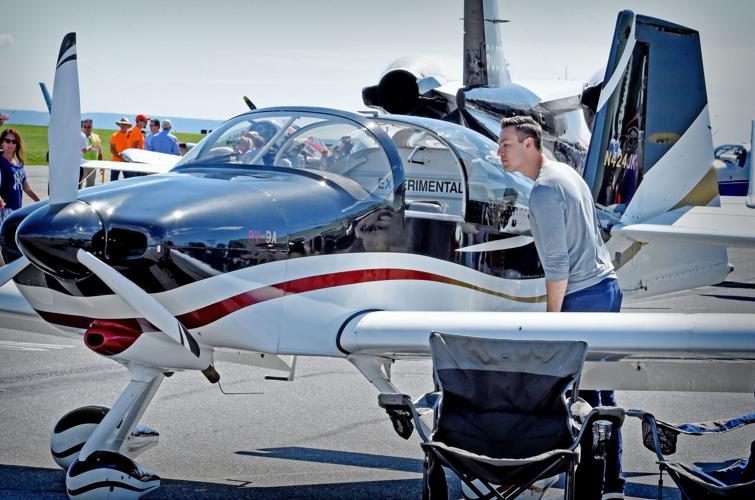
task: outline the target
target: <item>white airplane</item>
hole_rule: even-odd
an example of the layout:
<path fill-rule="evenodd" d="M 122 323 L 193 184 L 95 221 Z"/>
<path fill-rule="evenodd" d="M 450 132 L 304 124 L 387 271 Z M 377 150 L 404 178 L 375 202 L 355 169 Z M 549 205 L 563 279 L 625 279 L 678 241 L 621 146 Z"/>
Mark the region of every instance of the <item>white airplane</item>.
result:
<path fill-rule="evenodd" d="M 719 186 L 719 194 L 729 196 L 743 196 L 748 195 L 751 199 L 752 193 L 753 165 L 752 156 L 752 142 L 755 138 L 755 120 L 752 121 L 751 128 L 750 142 L 741 144 L 726 144 L 715 147 L 713 166 L 716 170 Z"/>
<path fill-rule="evenodd" d="M 158 441 L 157 432 L 138 423 L 165 377 L 177 370 L 200 370 L 212 384 L 219 379 L 217 360 L 258 365 L 262 354 L 324 356 L 349 360 L 380 392 L 398 393 L 390 378 L 390 364 L 397 359 L 429 356 L 429 333 L 443 331 L 478 336 L 585 340 L 590 347 L 582 387 L 625 389 L 753 392 L 755 388 L 755 315 L 544 313 L 545 282 L 527 226 L 528 181 L 502 171 L 495 142 L 459 125 L 418 117 L 394 116 L 367 117 L 328 109 L 300 107 L 263 108 L 231 118 L 206 137 L 168 173 L 125 180 L 77 191 L 79 103 L 75 35 L 67 35 L 58 57 L 50 131 L 50 199 L 13 212 L 0 229 L 5 266 L 0 269 L 0 284 L 16 287 L 34 313 L 63 334 L 79 337 L 90 350 L 127 367 L 131 380 L 111 408 L 87 407 L 72 410 L 58 421 L 53 431 L 51 453 L 65 471 L 69 497 L 140 496 L 159 487 L 159 478 L 133 460 Z M 719 282 L 729 273 L 725 246 L 755 244 L 755 223 L 744 203 L 721 206 L 710 164 L 712 149 L 698 35 L 694 30 L 624 11 L 620 14 L 584 174 L 595 194 L 623 289 L 629 294 L 646 296 Z M 263 137 L 265 143 L 246 158 L 233 146 L 250 128 Z M 644 71 L 648 59 L 672 57 L 680 51 L 697 56 Z M 670 79 L 686 88 L 668 93 L 663 84 Z M 676 118 L 657 131 L 657 114 Z M 402 415 L 389 414 L 397 430 L 405 425 Z M 2 313 L 17 319 L 24 311 Z"/>

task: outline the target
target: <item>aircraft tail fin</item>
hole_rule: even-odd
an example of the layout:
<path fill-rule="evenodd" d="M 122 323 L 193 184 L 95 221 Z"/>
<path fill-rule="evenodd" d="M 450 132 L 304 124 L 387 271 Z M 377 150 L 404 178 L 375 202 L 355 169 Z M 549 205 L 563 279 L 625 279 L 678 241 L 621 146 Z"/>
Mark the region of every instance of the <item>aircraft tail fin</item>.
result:
<path fill-rule="evenodd" d="M 51 113 L 52 104 L 52 100 L 46 85 L 44 82 L 39 82 L 39 85 L 48 110 L 48 113 Z"/>
<path fill-rule="evenodd" d="M 464 88 L 483 86 L 498 87 L 511 81 L 509 72 L 502 48 L 500 32 L 500 24 L 508 21 L 500 18 L 496 0 L 464 0 Z"/>
<path fill-rule="evenodd" d="M 584 176 L 604 220 L 610 221 L 611 235 L 608 245 L 623 290 L 635 296 L 647 296 L 717 283 L 724 280 L 730 269 L 726 246 L 753 246 L 755 231 L 745 229 L 744 220 L 754 221 L 743 209 L 731 214 L 732 207 L 721 207 L 716 172 L 712 169 L 713 147 L 699 34 L 694 30 L 665 21 L 622 11 L 618 16 L 605 76 L 597 106 L 592 137 L 585 165 Z"/>
<path fill-rule="evenodd" d="M 622 224 L 641 223 L 681 205 L 719 205 L 716 175 L 710 175 L 713 152 L 708 105 L 699 35 L 697 31 L 665 21 L 622 11 L 618 17 L 603 85 L 598 103 L 592 138 L 585 165 L 585 178 L 598 204 L 608 207 Z"/>

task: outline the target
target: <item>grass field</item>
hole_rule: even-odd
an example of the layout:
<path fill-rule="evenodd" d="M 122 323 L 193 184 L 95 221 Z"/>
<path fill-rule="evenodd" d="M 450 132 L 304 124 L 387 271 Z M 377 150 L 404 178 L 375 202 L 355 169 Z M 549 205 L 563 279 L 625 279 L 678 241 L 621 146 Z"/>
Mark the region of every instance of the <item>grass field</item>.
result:
<path fill-rule="evenodd" d="M 47 127 L 43 126 L 23 125 L 8 123 L 1 128 L 12 128 L 18 131 L 24 142 L 25 163 L 31 165 L 48 165 L 46 156 L 48 151 L 47 138 Z M 109 140 L 115 130 L 101 129 L 95 128 L 94 133 L 100 136 L 103 146 L 103 155 L 105 160 L 111 160 Z M 205 136 L 201 134 L 174 132 L 179 141 L 186 142 L 198 142 Z"/>

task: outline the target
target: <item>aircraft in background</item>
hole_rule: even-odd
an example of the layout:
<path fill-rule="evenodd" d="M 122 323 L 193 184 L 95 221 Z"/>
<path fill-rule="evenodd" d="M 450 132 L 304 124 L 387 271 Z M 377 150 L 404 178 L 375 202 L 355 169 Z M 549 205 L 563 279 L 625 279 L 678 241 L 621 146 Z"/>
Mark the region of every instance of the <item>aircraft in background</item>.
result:
<path fill-rule="evenodd" d="M 581 172 L 589 143 L 590 129 L 596 108 L 601 82 L 597 80 L 586 83 L 562 81 L 546 82 L 512 82 L 501 41 L 500 25 L 507 21 L 500 18 L 497 0 L 464 0 L 464 33 L 463 82 L 448 82 L 437 65 L 426 59 L 414 56 L 400 58 L 384 69 L 377 84 L 363 89 L 362 96 L 365 105 L 390 113 L 429 117 L 461 124 L 497 141 L 502 118 L 517 115 L 530 115 L 540 123 L 544 131 L 543 144 L 547 155 L 557 160 L 571 165 Z"/>
<path fill-rule="evenodd" d="M 752 196 L 751 180 L 753 176 L 752 145 L 755 138 L 755 119 L 751 125 L 751 135 L 749 143 L 737 144 L 726 144 L 715 147 L 713 167 L 716 171 L 719 185 L 719 191 L 721 195 L 734 196 Z"/>
<path fill-rule="evenodd" d="M 750 314 L 656 314 L 544 313 L 545 279 L 526 223 L 530 181 L 502 171 L 496 143 L 462 125 L 420 117 L 392 115 L 369 117 L 322 108 L 290 107 L 259 109 L 228 120 L 203 139 L 168 174 L 134 178 L 77 191 L 79 103 L 75 34 L 65 37 L 57 63 L 51 120 L 50 199 L 12 212 L 0 229 L 5 266 L 0 269 L 0 285 L 11 280 L 36 314 L 62 333 L 80 338 L 90 350 L 127 367 L 131 380 L 111 408 L 87 406 L 70 411 L 53 427 L 52 457 L 65 470 L 68 496 L 142 495 L 158 487 L 159 478 L 132 460 L 159 440 L 157 432 L 138 423 L 165 377 L 177 370 L 200 370 L 211 383 L 220 380 L 218 360 L 254 365 L 260 354 L 325 356 L 349 360 L 380 393 L 400 393 L 390 380 L 393 360 L 428 356 L 431 331 L 508 338 L 585 340 L 589 350 L 582 388 L 753 392 L 755 388 L 755 317 Z M 729 272 L 726 245 L 755 246 L 755 223 L 745 206 L 721 206 L 711 169 L 712 147 L 698 32 L 626 11 L 619 14 L 584 173 L 594 193 L 622 287 L 630 295 L 645 296 L 721 282 Z M 238 146 L 252 132 L 263 139 L 255 149 L 242 151 Z M 406 429 L 406 416 L 388 413 L 396 429 Z M 647 65 L 655 58 L 676 58 L 678 65 Z"/>

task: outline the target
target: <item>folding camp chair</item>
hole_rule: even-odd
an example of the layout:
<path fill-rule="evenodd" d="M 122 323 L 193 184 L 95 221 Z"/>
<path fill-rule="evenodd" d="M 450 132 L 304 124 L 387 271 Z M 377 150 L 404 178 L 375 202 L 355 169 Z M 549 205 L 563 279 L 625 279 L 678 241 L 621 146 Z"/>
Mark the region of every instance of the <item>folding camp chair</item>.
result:
<path fill-rule="evenodd" d="M 676 453 L 677 439 L 679 435 L 709 435 L 738 429 L 755 422 L 755 413 L 731 419 L 689 424 L 674 424 L 657 420 L 652 414 L 639 410 L 628 410 L 625 414 L 642 419 L 643 444 L 646 448 L 656 453 L 659 470 L 658 500 L 663 498 L 663 471 L 667 472 L 686 499 L 755 499 L 755 440 L 750 444 L 750 456 L 720 468 L 703 468 L 693 465 L 669 460 L 664 457 Z"/>
<path fill-rule="evenodd" d="M 585 415 L 581 427 L 572 415 L 566 397 L 567 391 L 577 394 L 579 378 L 586 354 L 587 344 L 582 342 L 523 341 L 479 338 L 433 333 L 430 340 L 436 384 L 441 394 L 435 409 L 433 433 L 428 436 L 409 397 L 401 394 L 380 394 L 378 403 L 387 410 L 398 432 L 408 438 L 407 416 L 411 416 L 417 425 L 425 453 L 424 498 L 445 498 L 447 493 L 445 478 L 441 466 L 451 468 L 479 498 L 515 498 L 539 480 L 566 472 L 565 498 L 574 498 L 574 470 L 579 460 L 579 444 L 584 432 L 599 420 L 612 423 L 616 433 L 623 422 L 623 410 L 612 407 L 594 409 Z M 603 433 L 598 448 L 605 446 L 608 436 Z"/>

